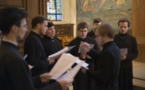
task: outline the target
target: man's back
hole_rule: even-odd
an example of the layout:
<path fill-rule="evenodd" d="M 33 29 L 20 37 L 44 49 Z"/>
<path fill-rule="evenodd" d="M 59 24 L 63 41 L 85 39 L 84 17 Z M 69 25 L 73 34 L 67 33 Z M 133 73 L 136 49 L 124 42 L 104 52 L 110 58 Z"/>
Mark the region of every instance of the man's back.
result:
<path fill-rule="evenodd" d="M 120 53 L 119 49 L 115 43 L 114 42 L 110 42 L 103 45 L 103 50 L 97 61 L 97 75 L 96 73 L 97 84 L 98 90 L 118 90 L 118 77 L 120 65 Z"/>
<path fill-rule="evenodd" d="M 31 78 L 31 77 L 28 66 L 27 65 L 20 55 L 18 51 L 18 47 L 15 45 L 8 42 L 4 42 L 3 40 L 1 47 L 0 45 L 0 52 L 1 50 L 0 55 L 0 90 L 34 90 L 33 84 Z"/>

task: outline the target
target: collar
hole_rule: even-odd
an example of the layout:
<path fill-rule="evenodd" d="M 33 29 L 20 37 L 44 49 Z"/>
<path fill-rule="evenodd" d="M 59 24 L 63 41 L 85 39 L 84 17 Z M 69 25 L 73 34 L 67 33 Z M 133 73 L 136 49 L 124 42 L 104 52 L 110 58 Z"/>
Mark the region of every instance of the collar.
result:
<path fill-rule="evenodd" d="M 2 39 L 2 41 L 8 42 L 13 44 L 17 46 L 19 45 L 15 42 L 7 39 Z"/>

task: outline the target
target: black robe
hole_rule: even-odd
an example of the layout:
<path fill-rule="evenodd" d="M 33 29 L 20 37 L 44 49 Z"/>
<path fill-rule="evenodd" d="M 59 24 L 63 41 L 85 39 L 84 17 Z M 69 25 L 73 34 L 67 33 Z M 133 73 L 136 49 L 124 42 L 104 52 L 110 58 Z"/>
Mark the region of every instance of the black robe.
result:
<path fill-rule="evenodd" d="M 45 55 L 45 53 L 41 39 L 40 35 L 37 34 L 33 32 L 30 32 L 30 33 L 27 37 L 24 44 L 24 53 L 28 55 L 26 59 L 27 63 L 33 66 L 35 66 L 31 69 L 32 73 L 32 76 L 36 76 L 46 72 L 49 70 L 47 70 L 48 66 L 48 62 L 47 59 Z"/>
<path fill-rule="evenodd" d="M 30 75 L 29 69 L 25 61 L 23 60 L 18 51 L 18 46 L 15 45 L 11 43 L 7 42 L 5 42 L 3 41 L 1 46 L 0 47 L 0 90 L 34 90 L 33 82 L 32 81 Z"/>
<path fill-rule="evenodd" d="M 111 41 L 112 42 L 109 42 L 103 45 L 103 50 L 99 56 L 99 53 L 93 52 L 96 50 L 91 49 L 88 53 L 92 58 L 97 59 L 95 63 L 96 69 L 94 70 L 89 69 L 86 73 L 92 77 L 94 79 L 95 79 L 97 84 L 96 85 L 96 90 L 118 90 L 118 78 L 120 66 L 120 51 L 116 44 L 115 43 Z"/>
<path fill-rule="evenodd" d="M 57 52 L 63 48 L 61 44 L 59 39 L 56 37 L 51 38 L 47 36 L 44 36 L 42 39 L 43 44 L 45 51 L 46 56 L 48 56 Z M 50 65 L 49 64 L 48 71 L 50 71 L 52 69 L 56 62 L 54 64 Z"/>
<path fill-rule="evenodd" d="M 93 30 L 89 31 L 91 32 L 88 32 L 87 36 L 91 37 L 95 39 L 96 36 Z"/>
<path fill-rule="evenodd" d="M 2 45 L 0 47 L 0 90 L 36 90 L 34 86 L 34 84 L 35 83 L 36 84 L 41 83 L 40 80 L 40 78 L 38 77 L 33 78 L 33 80 L 32 82 L 32 79 L 30 71 L 27 64 L 20 55 L 19 53 L 18 46 L 17 46 L 13 44 L 8 42 L 2 41 Z M 61 87 L 59 83 L 55 83 L 53 84 L 45 87 L 42 89 L 41 87 L 41 90 L 61 90 Z M 33 84 L 33 81 L 35 82 Z M 38 88 L 37 90 L 39 90 Z"/>
<path fill-rule="evenodd" d="M 73 85 L 73 89 L 76 90 L 95 90 L 95 82 L 92 78 L 91 80 L 91 77 L 87 75 L 82 73 L 82 71 L 79 71 L 74 79 Z M 80 57 L 80 53 L 79 55 L 78 51 L 81 41 L 86 42 L 90 44 L 94 44 L 94 49 L 97 50 L 98 50 L 96 41 L 92 38 L 91 37 L 87 37 L 84 39 L 82 39 L 78 37 L 76 37 L 76 38 L 72 40 L 69 44 L 69 46 L 74 46 L 75 44 L 75 46 L 72 50 L 71 49 L 69 53 L 70 53 L 75 56 Z M 86 59 L 85 62 L 87 62 L 89 64 L 89 68 L 94 69 L 94 63 L 93 59 Z"/>
<path fill-rule="evenodd" d="M 124 34 L 120 34 L 120 33 L 116 35 L 115 34 L 114 40 L 116 44 L 117 44 L 119 48 L 127 48 L 128 50 L 128 52 L 126 56 L 126 60 L 121 61 L 121 65 L 119 77 L 119 90 L 133 90 L 133 81 L 132 83 L 133 75 L 132 60 L 133 60 L 137 57 L 138 53 L 137 42 L 135 38 L 136 37 L 132 37 L 134 36 L 127 34 L 129 33 Z"/>

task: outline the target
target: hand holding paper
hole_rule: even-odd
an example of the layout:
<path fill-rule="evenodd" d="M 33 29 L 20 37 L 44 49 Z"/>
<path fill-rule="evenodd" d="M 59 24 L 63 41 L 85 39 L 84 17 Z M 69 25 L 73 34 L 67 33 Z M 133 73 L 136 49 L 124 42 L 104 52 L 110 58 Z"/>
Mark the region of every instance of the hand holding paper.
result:
<path fill-rule="evenodd" d="M 90 44 L 85 42 L 81 42 L 78 52 L 79 53 L 88 53 L 86 52 L 90 51 L 90 49 L 94 47 L 94 44 Z"/>
<path fill-rule="evenodd" d="M 71 68 L 74 63 L 80 64 L 78 65 L 72 69 L 73 71 L 70 72 L 73 73 L 74 74 L 71 74 L 75 76 L 78 71 L 78 69 L 81 69 L 78 67 L 83 67 L 87 69 L 88 64 L 84 62 L 81 60 L 80 61 L 78 57 L 75 57 L 70 54 L 67 54 L 66 53 L 62 54 L 62 55 L 57 62 L 53 68 L 50 72 L 49 75 L 53 76 L 50 78 L 53 79 L 58 80 L 59 78 L 59 81 L 61 77 L 62 79 L 62 75 L 64 79 L 65 76 L 63 76 L 63 74 L 66 75 L 64 74 L 69 68 Z M 67 74 L 67 77 L 69 77 L 69 73 L 71 73 L 69 72 L 65 73 Z M 71 79 L 67 79 L 70 81 L 74 80 L 73 79 L 72 77 Z"/>
<path fill-rule="evenodd" d="M 64 53 L 62 55 L 57 62 L 53 68 L 50 72 L 49 74 L 52 76 L 51 79 L 57 79 L 58 78 L 70 68 L 78 59 L 78 58 L 68 54 Z"/>
<path fill-rule="evenodd" d="M 121 57 L 123 55 L 127 55 L 128 51 L 128 49 L 126 48 L 122 48 L 120 49 Z"/>
<path fill-rule="evenodd" d="M 68 81 L 73 81 L 74 78 L 77 73 L 80 69 L 82 65 L 84 62 L 85 61 L 81 61 L 78 63 L 79 64 L 74 67 L 69 71 L 65 74 L 58 78 L 57 81 L 65 80 Z"/>

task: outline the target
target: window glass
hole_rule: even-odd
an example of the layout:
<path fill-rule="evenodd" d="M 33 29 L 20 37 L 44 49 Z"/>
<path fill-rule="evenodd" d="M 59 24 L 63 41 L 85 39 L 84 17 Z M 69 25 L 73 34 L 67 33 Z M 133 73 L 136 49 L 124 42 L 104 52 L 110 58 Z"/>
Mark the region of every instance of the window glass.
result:
<path fill-rule="evenodd" d="M 58 21 L 62 20 L 62 0 L 47 0 L 47 18 L 50 20 L 54 20 Z"/>

